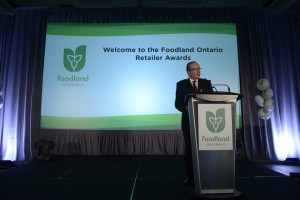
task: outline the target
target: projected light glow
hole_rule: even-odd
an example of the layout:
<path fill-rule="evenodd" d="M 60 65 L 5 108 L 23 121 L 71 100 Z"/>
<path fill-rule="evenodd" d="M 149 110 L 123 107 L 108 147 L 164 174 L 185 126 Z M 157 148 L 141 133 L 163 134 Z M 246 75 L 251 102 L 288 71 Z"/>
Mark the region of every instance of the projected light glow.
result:
<path fill-rule="evenodd" d="M 236 33 L 235 24 L 186 23 L 188 24 L 92 24 L 87 25 L 71 24 L 48 24 L 47 31 L 43 82 L 41 118 L 41 128 L 80 129 L 104 129 L 155 130 L 180 129 L 180 114 L 174 106 L 176 82 L 188 77 L 185 70 L 186 63 L 192 60 L 198 61 L 203 68 L 201 76 L 209 79 L 214 83 L 224 83 L 230 86 L 232 92 L 240 93 L 239 74 Z M 237 118 L 241 118 L 240 103 L 237 107 Z M 132 125 L 125 125 L 129 120 Z M 139 120 L 140 116 L 144 120 Z"/>
<path fill-rule="evenodd" d="M 142 85 L 138 85 L 131 87 L 132 94 L 125 94 L 123 95 L 128 95 L 125 102 L 121 102 L 127 107 L 123 107 L 121 108 L 128 109 L 133 113 L 149 114 L 150 113 L 155 114 L 155 108 L 156 110 L 155 104 L 159 104 L 159 99 L 155 98 L 155 97 L 159 96 L 155 94 L 155 90 L 154 89 L 149 87 L 145 89 L 146 84 L 140 84 Z"/>
<path fill-rule="evenodd" d="M 277 159 L 282 161 L 286 159 L 287 158 L 298 158 L 299 156 L 297 152 L 300 152 L 300 139 L 298 135 L 297 135 L 299 128 L 298 124 L 294 124 L 292 119 L 290 122 L 288 119 L 282 119 L 287 123 L 284 123 L 284 126 L 282 130 L 280 129 L 278 124 L 276 124 L 276 120 L 275 118 L 272 122 L 273 138 L 276 156 L 277 156 Z"/>
<path fill-rule="evenodd" d="M 5 153 L 3 156 L 3 160 L 16 160 L 17 150 L 17 131 L 15 127 L 16 126 L 12 126 L 12 123 L 4 123 L 3 130 L 3 136 L 2 141 L 4 141 L 2 147 L 0 148 L 5 148 Z M 8 112 L 9 115 L 12 112 Z"/>
<path fill-rule="evenodd" d="M 277 88 L 282 88 L 287 87 L 287 89 L 275 90 L 275 94 L 274 96 L 276 104 L 271 118 L 272 134 L 274 144 L 274 148 L 276 156 L 276 159 L 283 161 L 287 158 L 300 158 L 300 134 L 299 136 L 300 129 L 299 121 L 300 121 L 298 110 L 299 112 L 299 104 L 297 99 L 291 91 L 297 91 L 298 88 L 287 82 L 280 82 Z M 289 81 L 293 82 L 293 74 L 287 70 L 288 77 L 291 77 Z M 284 78 L 281 79 L 284 80 Z"/>

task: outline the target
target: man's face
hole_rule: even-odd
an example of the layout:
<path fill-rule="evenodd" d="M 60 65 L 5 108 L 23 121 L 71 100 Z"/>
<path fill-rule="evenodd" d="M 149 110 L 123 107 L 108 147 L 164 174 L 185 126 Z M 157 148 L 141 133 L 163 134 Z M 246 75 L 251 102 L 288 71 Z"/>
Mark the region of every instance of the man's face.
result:
<path fill-rule="evenodd" d="M 199 78 L 201 73 L 200 72 L 200 67 L 197 63 L 193 63 L 189 65 L 189 69 L 188 74 L 191 79 L 195 80 Z"/>

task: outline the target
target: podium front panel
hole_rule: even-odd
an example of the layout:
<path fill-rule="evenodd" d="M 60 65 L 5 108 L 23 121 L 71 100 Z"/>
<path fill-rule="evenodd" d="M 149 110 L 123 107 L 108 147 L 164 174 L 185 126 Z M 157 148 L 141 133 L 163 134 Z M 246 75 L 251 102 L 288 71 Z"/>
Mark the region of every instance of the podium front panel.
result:
<path fill-rule="evenodd" d="M 211 193 L 233 193 L 234 191 L 234 162 L 232 154 L 232 151 L 199 151 L 198 156 L 199 164 L 198 173 L 200 176 L 200 189 L 202 194 Z"/>
<path fill-rule="evenodd" d="M 195 188 L 195 195 L 208 194 L 234 193 L 235 167 L 235 114 L 236 110 L 235 105 L 236 100 L 232 100 L 224 102 L 211 102 L 192 97 L 188 103 L 188 108 L 190 124 L 191 144 L 192 148 Z"/>

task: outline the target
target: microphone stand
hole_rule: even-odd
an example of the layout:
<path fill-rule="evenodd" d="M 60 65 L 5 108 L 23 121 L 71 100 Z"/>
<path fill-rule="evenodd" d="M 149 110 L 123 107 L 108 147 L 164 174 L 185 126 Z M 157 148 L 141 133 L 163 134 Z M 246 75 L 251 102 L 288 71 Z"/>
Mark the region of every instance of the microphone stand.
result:
<path fill-rule="evenodd" d="M 229 93 L 231 92 L 230 89 L 230 87 L 226 84 L 212 84 L 212 87 L 216 89 L 217 92 L 217 90 L 215 86 L 226 86 Z"/>

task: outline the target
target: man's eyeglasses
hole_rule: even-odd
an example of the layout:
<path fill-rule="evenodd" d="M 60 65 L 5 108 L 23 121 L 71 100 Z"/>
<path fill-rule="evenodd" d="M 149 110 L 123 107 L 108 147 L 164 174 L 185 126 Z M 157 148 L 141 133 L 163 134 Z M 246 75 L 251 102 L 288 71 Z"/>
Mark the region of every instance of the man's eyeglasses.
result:
<path fill-rule="evenodd" d="M 199 67 L 197 68 L 190 69 L 190 71 L 200 70 L 202 68 Z"/>

